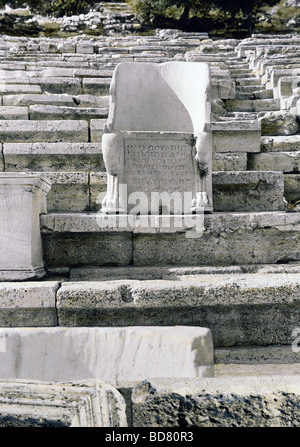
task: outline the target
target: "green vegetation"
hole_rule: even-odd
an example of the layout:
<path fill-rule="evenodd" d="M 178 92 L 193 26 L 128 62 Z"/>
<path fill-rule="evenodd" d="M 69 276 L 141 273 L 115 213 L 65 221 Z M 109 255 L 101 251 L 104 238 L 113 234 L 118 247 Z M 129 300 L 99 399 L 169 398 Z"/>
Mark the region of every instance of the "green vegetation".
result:
<path fill-rule="evenodd" d="M 278 4 L 280 0 L 240 0 L 236 1 L 230 0 L 141 0 L 126 0 L 143 24 L 150 26 L 160 26 L 164 21 L 167 25 L 184 29 L 196 29 L 208 31 L 212 29 L 234 29 L 238 31 L 242 28 L 247 29 L 250 35 L 253 31 L 255 21 L 253 17 L 264 5 L 272 6 Z"/>
<path fill-rule="evenodd" d="M 44 1 L 36 0 L 0 0 L 0 7 L 4 8 L 6 4 L 13 8 L 21 8 L 25 6 L 29 6 L 32 11 L 38 13 L 42 15 L 49 15 L 59 17 L 66 15 L 74 15 L 82 13 L 88 12 L 90 8 L 98 1 L 94 0 L 48 0 Z"/>

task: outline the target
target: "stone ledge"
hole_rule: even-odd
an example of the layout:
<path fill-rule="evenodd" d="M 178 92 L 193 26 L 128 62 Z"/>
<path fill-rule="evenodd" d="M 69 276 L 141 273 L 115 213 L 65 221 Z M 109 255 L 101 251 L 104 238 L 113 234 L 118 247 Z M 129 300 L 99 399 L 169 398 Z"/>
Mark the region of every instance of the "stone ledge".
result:
<path fill-rule="evenodd" d="M 177 379 L 146 380 L 133 389 L 132 398 L 132 420 L 135 427 L 198 427 L 209 427 L 284 426 L 288 427 L 298 426 L 300 422 L 298 406 L 300 379 L 296 376 L 276 376 L 263 378 L 251 377 L 191 380 Z"/>
<path fill-rule="evenodd" d="M 43 281 L 41 282 L 25 282 L 21 283 L 11 282 L 0 282 L 0 295 L 1 299 L 0 314 L 0 326 L 4 327 L 41 326 L 57 326 L 56 293 L 61 283 L 54 281 Z"/>
<path fill-rule="evenodd" d="M 41 216 L 41 229 L 42 233 L 61 233 L 65 232 L 82 233 L 94 233 L 111 232 L 117 234 L 121 232 L 129 232 L 158 233 L 160 228 L 160 223 L 164 216 L 145 216 L 123 215 L 115 216 L 98 213 L 54 213 Z M 223 213 L 217 212 L 210 215 L 204 215 L 204 228 L 212 233 L 231 232 L 240 229 L 249 230 L 269 228 L 275 228 L 282 232 L 288 232 L 293 229 L 296 231 L 300 229 L 300 213 L 287 213 L 279 211 L 277 212 L 233 212 Z M 166 222 L 170 221 L 170 225 L 165 227 L 168 233 L 181 233 L 191 228 L 190 224 L 194 222 L 197 215 L 176 216 L 165 216 Z M 153 225 L 154 232 L 149 231 L 149 224 Z M 120 223 L 120 226 L 115 226 L 116 223 Z"/>
<path fill-rule="evenodd" d="M 299 274 L 232 274 L 190 276 L 161 280 L 124 280 L 63 283 L 57 294 L 58 315 L 61 326 L 155 325 L 180 325 L 209 327 L 212 332 L 215 347 L 238 346 L 291 344 L 293 339 L 292 332 L 299 325 L 300 305 L 300 289 Z"/>

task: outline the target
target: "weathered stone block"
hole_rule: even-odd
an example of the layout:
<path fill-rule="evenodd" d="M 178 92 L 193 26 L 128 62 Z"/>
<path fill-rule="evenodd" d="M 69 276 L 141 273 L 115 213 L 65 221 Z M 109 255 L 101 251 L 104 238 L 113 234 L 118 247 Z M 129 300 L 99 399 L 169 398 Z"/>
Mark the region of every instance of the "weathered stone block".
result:
<path fill-rule="evenodd" d="M 73 95 L 78 95 L 82 93 L 82 89 L 80 80 L 75 78 L 57 77 L 31 77 L 31 84 L 36 84 L 44 92 L 46 92 L 58 94 L 62 94 L 67 93 Z"/>
<path fill-rule="evenodd" d="M 0 327 L 24 327 L 47 326 L 57 326 L 56 293 L 59 286 L 59 282 L 46 281 L 41 282 L 5 283 L 0 283 L 0 295 L 1 299 L 0 310 Z"/>
<path fill-rule="evenodd" d="M 42 234 L 44 252 L 45 254 L 45 263 L 48 268 L 59 267 L 63 267 L 73 265 L 126 265 L 130 264 L 132 257 L 132 237 L 131 233 L 121 232 L 114 234 L 102 232 L 91 234 L 93 233 L 78 232 L 74 233 L 66 231 L 58 234 L 46 232 Z"/>
<path fill-rule="evenodd" d="M 244 427 L 248 426 L 273 427 L 284 427 L 298 426 L 300 422 L 298 409 L 299 389 L 300 382 L 298 376 L 269 377 L 253 377 L 209 379 L 196 380 L 172 379 L 144 381 L 133 390 L 132 399 L 132 418 L 134 427 Z"/>
<path fill-rule="evenodd" d="M 72 96 L 65 94 L 50 94 L 44 93 L 46 94 L 31 94 L 7 95 L 3 96 L 3 106 L 27 106 L 41 104 L 57 106 L 74 106 L 74 102 Z"/>
<path fill-rule="evenodd" d="M 90 138 L 93 143 L 97 142 L 101 143 L 102 141 L 102 136 L 104 132 L 104 127 L 107 121 L 106 119 L 92 119 L 90 122 Z"/>
<path fill-rule="evenodd" d="M 300 313 L 299 296 L 299 275 L 292 273 L 253 273 L 237 273 L 228 271 L 227 273 L 218 272 L 176 276 L 153 280 L 129 279 L 111 280 L 107 278 L 101 281 L 65 283 L 58 293 L 58 312 L 60 325 L 65 326 L 164 326 L 169 325 L 210 327 L 215 346 L 238 346 L 291 344 L 293 340 L 293 330 L 297 325 Z"/>
<path fill-rule="evenodd" d="M 261 125 L 261 129 L 262 135 L 293 135 L 298 133 L 300 128 L 296 116 L 289 113 L 279 112 L 269 112 L 263 116 L 259 118 Z"/>
<path fill-rule="evenodd" d="M 243 121 L 233 121 L 217 122 L 212 124 L 213 142 L 213 147 L 215 152 L 260 152 L 260 142 L 261 132 L 259 122 L 248 120 Z"/>
<path fill-rule="evenodd" d="M 16 94 L 37 94 L 42 93 L 41 87 L 39 85 L 27 84 L 1 84 L 0 86 L 0 90 L 1 94 L 9 95 Z"/>
<path fill-rule="evenodd" d="M 287 201 L 292 202 L 296 202 L 300 200 L 300 175 L 298 174 L 285 174 L 284 177 L 284 195 Z"/>
<path fill-rule="evenodd" d="M 94 169 L 96 165 L 100 171 L 104 171 L 104 166 L 101 147 L 101 143 L 61 143 L 5 143 L 3 146 L 3 153 L 6 169 L 8 171 L 88 171 Z"/>
<path fill-rule="evenodd" d="M 287 136 L 279 136 L 265 137 L 267 136 L 261 138 L 261 152 L 285 152 L 300 151 L 300 135 L 289 135 Z"/>
<path fill-rule="evenodd" d="M 24 141 L 39 142 L 43 141 L 52 142 L 70 141 L 75 142 L 77 141 L 82 142 L 88 141 L 88 123 L 85 121 L 60 120 L 50 121 L 13 120 L 2 120 L 0 123 L 0 131 L 2 142 L 19 142 L 23 143 Z"/>
<path fill-rule="evenodd" d="M 80 212 L 89 211 L 89 174 L 86 172 L 43 172 L 43 176 L 51 185 L 51 189 L 47 197 L 47 206 L 48 212 L 56 212 L 60 211 L 73 212 Z"/>
<path fill-rule="evenodd" d="M 271 171 L 281 171 L 287 173 L 300 172 L 300 151 L 296 151 L 292 152 L 273 152 L 257 154 L 248 154 L 248 169 L 252 170 Z"/>
<path fill-rule="evenodd" d="M 272 211 L 284 211 L 284 202 L 283 195 L 284 187 L 283 174 L 279 172 L 258 172 L 244 171 L 236 172 L 233 171 L 229 172 L 215 172 L 213 175 L 213 187 L 215 211 Z"/>
<path fill-rule="evenodd" d="M 83 78 L 82 83 L 82 90 L 84 94 L 106 95 L 109 93 L 111 78 Z"/>
<path fill-rule="evenodd" d="M 90 175 L 90 210 L 97 211 L 101 210 L 102 202 L 106 194 L 107 184 L 107 176 L 106 172 L 91 172 Z"/>
<path fill-rule="evenodd" d="M 147 226 L 144 232 L 134 233 L 133 265 L 234 265 L 283 262 L 289 260 L 300 260 L 300 251 L 298 231 L 300 218 L 298 214 L 274 213 L 261 212 L 257 213 L 234 214 L 226 213 L 216 213 L 212 220 L 207 216 L 204 221 L 205 230 L 201 238 L 190 239 L 184 234 L 177 233 L 161 234 L 151 234 Z M 245 248 L 245 240 L 247 240 L 247 245 Z"/>
<path fill-rule="evenodd" d="M 16 120 L 21 119 L 19 120 L 24 120 L 28 119 L 28 108 L 26 107 L 5 106 L 4 106 L 0 106 L 0 120 L 12 120 L 10 119 Z"/>
<path fill-rule="evenodd" d="M 107 117 L 108 113 L 108 109 L 100 108 L 74 107 L 69 107 L 42 105 L 31 105 L 29 109 L 30 116 L 32 120 L 54 120 L 61 119 L 84 120 L 90 121 L 89 120 L 97 118 L 103 118 Z M 0 116 L 1 119 L 1 113 Z"/>
<path fill-rule="evenodd" d="M 232 153 L 225 153 L 215 152 L 213 160 L 213 171 L 242 171 L 247 169 L 247 153 L 240 152 Z"/>

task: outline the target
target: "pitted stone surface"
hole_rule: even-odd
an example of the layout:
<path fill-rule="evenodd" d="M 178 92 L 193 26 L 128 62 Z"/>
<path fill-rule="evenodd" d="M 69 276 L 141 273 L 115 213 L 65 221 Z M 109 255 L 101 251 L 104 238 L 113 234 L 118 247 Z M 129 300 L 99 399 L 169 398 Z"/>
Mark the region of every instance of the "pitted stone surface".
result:
<path fill-rule="evenodd" d="M 258 378 L 253 377 L 188 380 L 155 380 L 145 381 L 134 388 L 132 398 L 132 414 L 133 426 L 138 427 L 231 427 L 261 426 L 268 427 L 283 426 L 287 427 L 300 426 L 298 404 L 299 380 L 297 376 L 268 377 Z"/>

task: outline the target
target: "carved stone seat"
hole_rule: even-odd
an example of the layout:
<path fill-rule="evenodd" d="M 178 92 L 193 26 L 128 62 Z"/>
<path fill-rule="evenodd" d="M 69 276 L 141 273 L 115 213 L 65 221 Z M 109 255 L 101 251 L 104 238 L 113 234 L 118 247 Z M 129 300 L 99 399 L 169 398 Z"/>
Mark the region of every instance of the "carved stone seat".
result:
<path fill-rule="evenodd" d="M 102 212 L 107 213 L 158 214 L 187 214 L 199 212 L 212 212 L 212 139 L 210 127 L 210 74 L 208 65 L 204 63 L 168 62 L 163 64 L 143 63 L 120 63 L 115 69 L 111 83 L 109 116 L 102 140 L 103 155 L 108 175 L 107 193 L 102 205 Z"/>

